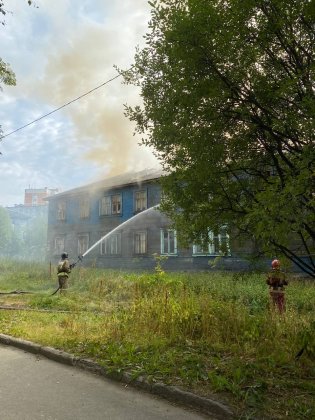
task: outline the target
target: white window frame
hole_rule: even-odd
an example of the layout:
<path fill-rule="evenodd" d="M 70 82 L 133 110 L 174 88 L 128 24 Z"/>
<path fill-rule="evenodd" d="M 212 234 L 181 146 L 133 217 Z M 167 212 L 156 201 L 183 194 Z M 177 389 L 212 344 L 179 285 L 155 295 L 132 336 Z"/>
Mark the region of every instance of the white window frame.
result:
<path fill-rule="evenodd" d="M 100 247 L 100 254 L 103 255 L 110 255 L 112 256 L 117 255 L 121 255 L 121 232 L 117 232 L 110 235 L 102 241 L 101 240 Z M 101 237 L 105 235 L 104 233 Z"/>
<path fill-rule="evenodd" d="M 78 255 L 82 255 L 88 250 L 89 246 L 89 234 L 87 233 L 77 234 L 77 243 Z M 83 244 L 82 245 L 81 240 L 83 240 Z M 85 240 L 85 244 L 84 242 Z"/>
<path fill-rule="evenodd" d="M 176 230 L 172 229 L 161 229 L 160 232 L 161 255 L 177 255 L 177 234 Z M 166 233 L 166 238 L 165 236 Z"/>
<path fill-rule="evenodd" d="M 145 190 L 139 190 L 134 192 L 134 208 L 136 213 L 147 209 L 148 202 L 147 195 L 147 189 L 143 189 Z"/>
<path fill-rule="evenodd" d="M 102 216 L 106 216 L 111 214 L 111 203 L 110 196 L 105 196 L 101 198 L 99 202 L 99 215 Z"/>
<path fill-rule="evenodd" d="M 99 216 L 103 216 L 120 215 L 122 214 L 122 195 L 120 192 L 119 194 L 107 195 L 103 197 L 99 200 Z"/>
<path fill-rule="evenodd" d="M 143 255 L 147 253 L 147 231 L 141 230 L 143 231 L 140 231 L 134 232 L 134 247 L 133 247 L 135 256 L 136 255 Z"/>
<path fill-rule="evenodd" d="M 209 231 L 208 238 L 209 236 L 209 241 L 206 248 L 202 248 L 201 245 L 193 244 L 193 256 L 218 256 L 223 255 L 227 256 L 231 255 L 230 248 L 229 240 L 229 236 L 224 226 L 221 230 L 225 230 L 225 232 L 216 234 L 215 235 L 213 231 Z M 224 241 L 226 241 L 227 249 L 226 253 L 223 252 L 221 248 Z"/>

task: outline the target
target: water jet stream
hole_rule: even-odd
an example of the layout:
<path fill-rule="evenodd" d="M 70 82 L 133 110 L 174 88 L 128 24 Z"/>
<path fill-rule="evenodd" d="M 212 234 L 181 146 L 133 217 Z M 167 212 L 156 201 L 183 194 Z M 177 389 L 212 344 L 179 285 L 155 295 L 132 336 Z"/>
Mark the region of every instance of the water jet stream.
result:
<path fill-rule="evenodd" d="M 159 204 L 156 205 L 151 207 L 145 210 L 138 213 L 122 223 L 113 229 L 102 237 L 80 256 L 78 257 L 78 261 L 80 260 L 93 250 L 93 249 L 105 239 L 115 232 L 116 230 L 120 229 L 125 225 L 133 221 L 137 218 L 148 212 L 152 210 L 155 210 L 161 205 Z"/>

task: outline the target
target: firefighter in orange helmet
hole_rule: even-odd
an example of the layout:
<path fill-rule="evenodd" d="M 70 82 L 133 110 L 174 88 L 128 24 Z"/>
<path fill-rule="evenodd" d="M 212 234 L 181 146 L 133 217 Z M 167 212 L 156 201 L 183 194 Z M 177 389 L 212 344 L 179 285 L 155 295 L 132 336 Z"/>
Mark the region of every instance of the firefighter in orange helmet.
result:
<path fill-rule="evenodd" d="M 270 294 L 270 298 L 273 308 L 277 309 L 282 314 L 285 310 L 285 293 L 284 286 L 288 285 L 288 281 L 286 280 L 285 273 L 280 270 L 280 262 L 278 259 L 274 259 L 271 264 L 272 270 L 268 274 L 266 282 L 269 286 Z"/>

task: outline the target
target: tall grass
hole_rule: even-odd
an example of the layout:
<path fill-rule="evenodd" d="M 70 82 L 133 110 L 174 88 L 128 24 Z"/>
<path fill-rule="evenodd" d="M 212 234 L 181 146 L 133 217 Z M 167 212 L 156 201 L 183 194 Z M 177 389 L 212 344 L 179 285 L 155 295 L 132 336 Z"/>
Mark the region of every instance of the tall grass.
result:
<path fill-rule="evenodd" d="M 56 285 L 55 272 L 51 277 L 48 268 L 29 265 L 12 266 L 7 262 L 0 265 L 0 289 L 26 289 L 38 293 L 22 296 L 18 295 L 0 296 L 1 304 L 23 305 L 33 309 L 67 310 L 71 313 L 0 312 L 0 327 L 3 332 L 67 350 L 83 357 L 92 357 L 100 363 L 117 372 L 127 370 L 135 376 L 145 374 L 153 381 L 162 380 L 167 383 L 176 384 L 204 395 L 218 392 L 221 398 L 227 398 L 235 407 L 240 416 L 253 416 L 264 412 L 267 418 L 315 418 L 314 398 L 315 358 L 315 288 L 313 282 L 291 279 L 286 293 L 287 309 L 283 316 L 270 310 L 268 292 L 263 275 L 254 273 L 165 273 L 161 270 L 154 273 L 137 274 L 88 268 L 74 269 L 70 279 L 71 287 L 65 296 L 49 296 Z M 304 351 L 300 359 L 296 361 L 295 356 L 302 347 Z"/>

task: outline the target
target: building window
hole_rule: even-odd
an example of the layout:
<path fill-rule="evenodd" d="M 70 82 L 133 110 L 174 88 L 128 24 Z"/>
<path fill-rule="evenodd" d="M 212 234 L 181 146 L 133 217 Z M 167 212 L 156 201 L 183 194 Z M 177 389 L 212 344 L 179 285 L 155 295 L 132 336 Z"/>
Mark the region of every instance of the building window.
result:
<path fill-rule="evenodd" d="M 143 254 L 145 254 L 147 251 L 147 233 L 146 231 L 143 231 L 139 232 L 135 232 L 134 235 L 134 253 L 138 255 Z"/>
<path fill-rule="evenodd" d="M 119 194 L 117 195 L 115 195 L 111 196 L 111 204 L 112 214 L 121 214 L 121 195 Z"/>
<path fill-rule="evenodd" d="M 79 234 L 78 237 L 78 255 L 82 255 L 88 250 L 89 246 L 89 234 Z"/>
<path fill-rule="evenodd" d="M 106 215 L 110 215 L 111 213 L 111 203 L 110 196 L 105 196 L 100 200 L 99 213 L 100 216 Z"/>
<path fill-rule="evenodd" d="M 168 255 L 177 255 L 177 239 L 176 230 L 168 229 L 161 229 L 161 254 Z"/>
<path fill-rule="evenodd" d="M 122 208 L 121 204 L 122 202 L 122 198 L 121 194 L 117 194 L 115 195 L 102 197 L 100 200 L 99 207 L 99 216 L 117 215 L 121 214 L 121 210 Z"/>
<path fill-rule="evenodd" d="M 203 245 L 193 245 L 193 255 L 198 256 L 209 256 L 214 255 L 212 256 L 223 255 L 230 255 L 229 236 L 227 232 L 226 228 L 223 228 L 218 232 L 209 231 L 208 238 L 208 242 Z"/>
<path fill-rule="evenodd" d="M 118 233 L 114 233 L 110 235 L 101 242 L 100 247 L 100 254 L 103 255 L 120 255 L 121 253 L 121 234 L 119 231 Z"/>
<path fill-rule="evenodd" d="M 61 253 L 65 251 L 65 236 L 56 236 L 55 238 L 54 245 L 54 249 L 55 253 L 61 254 Z"/>
<path fill-rule="evenodd" d="M 64 202 L 58 202 L 57 205 L 57 220 L 65 220 L 66 218 L 66 203 Z"/>
<path fill-rule="evenodd" d="M 88 198 L 81 198 L 79 202 L 79 206 L 80 218 L 82 219 L 89 218 L 90 214 L 90 203 Z"/>
<path fill-rule="evenodd" d="M 135 200 L 135 212 L 140 212 L 146 209 L 147 209 L 147 192 L 146 190 L 142 190 L 140 191 L 136 191 L 135 194 L 134 198 Z"/>

